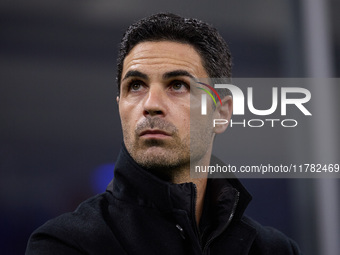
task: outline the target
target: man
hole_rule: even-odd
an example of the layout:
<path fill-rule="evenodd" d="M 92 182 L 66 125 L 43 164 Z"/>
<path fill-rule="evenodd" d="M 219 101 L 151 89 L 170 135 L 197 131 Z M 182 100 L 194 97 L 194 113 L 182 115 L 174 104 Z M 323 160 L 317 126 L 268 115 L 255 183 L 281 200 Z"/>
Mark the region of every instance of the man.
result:
<path fill-rule="evenodd" d="M 296 244 L 275 229 L 263 227 L 242 214 L 251 198 L 237 179 L 208 179 L 206 173 L 193 179 L 190 175 L 190 165 L 208 166 L 210 162 L 219 160 L 210 156 L 215 135 L 224 132 L 228 125 L 212 126 L 212 118 L 230 119 L 232 111 L 232 98 L 228 91 L 221 93 L 223 101 L 215 106 L 208 104 L 209 116 L 190 123 L 190 113 L 199 109 L 199 93 L 193 92 L 196 86 L 191 85 L 193 80 L 210 77 L 219 78 L 231 76 L 231 58 L 227 45 L 215 29 L 203 22 L 195 19 L 187 19 L 171 14 L 157 14 L 137 22 L 129 27 L 123 37 L 119 54 L 117 78 L 119 94 L 117 100 L 123 131 L 124 143 L 114 170 L 115 176 L 105 192 L 82 203 L 74 212 L 65 214 L 48 222 L 33 233 L 29 241 L 26 254 L 236 254 L 299 254 Z"/>

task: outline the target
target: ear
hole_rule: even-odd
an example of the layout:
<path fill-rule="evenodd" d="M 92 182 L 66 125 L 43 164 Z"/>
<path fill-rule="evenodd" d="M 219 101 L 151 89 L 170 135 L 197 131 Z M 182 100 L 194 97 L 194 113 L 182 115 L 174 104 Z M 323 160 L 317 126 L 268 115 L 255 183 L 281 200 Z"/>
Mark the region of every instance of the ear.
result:
<path fill-rule="evenodd" d="M 117 95 L 116 100 L 116 101 L 119 106 L 119 103 L 120 97 L 118 96 Z"/>
<path fill-rule="evenodd" d="M 214 133 L 219 134 L 224 132 L 227 128 L 229 124 L 231 117 L 233 109 L 233 100 L 231 95 L 226 95 L 222 100 L 222 105 L 218 104 L 218 105 L 215 111 L 214 118 L 217 121 L 214 121 L 214 125 L 213 129 Z M 219 119 L 220 121 L 217 120 Z"/>

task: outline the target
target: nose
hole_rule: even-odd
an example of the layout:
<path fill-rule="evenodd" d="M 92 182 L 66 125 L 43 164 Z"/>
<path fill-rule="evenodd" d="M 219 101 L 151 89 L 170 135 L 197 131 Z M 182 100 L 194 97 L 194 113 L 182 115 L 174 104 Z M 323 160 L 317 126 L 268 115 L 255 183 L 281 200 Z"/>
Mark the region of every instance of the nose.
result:
<path fill-rule="evenodd" d="M 154 85 L 156 86 L 150 86 L 149 89 L 147 96 L 144 103 L 144 110 L 143 112 L 144 116 L 154 116 L 159 115 L 164 116 L 165 114 L 165 97 L 164 93 L 165 93 L 160 86 Z"/>

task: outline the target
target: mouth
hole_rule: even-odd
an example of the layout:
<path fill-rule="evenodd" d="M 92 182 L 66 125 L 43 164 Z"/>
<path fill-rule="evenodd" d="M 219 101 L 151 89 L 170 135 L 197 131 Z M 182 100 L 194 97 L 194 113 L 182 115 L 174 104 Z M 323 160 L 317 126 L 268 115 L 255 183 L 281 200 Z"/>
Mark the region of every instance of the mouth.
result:
<path fill-rule="evenodd" d="M 153 129 L 148 129 L 150 130 L 145 130 L 141 132 L 139 136 L 148 139 L 163 139 L 171 137 L 171 134 L 167 132 L 166 131 Z"/>

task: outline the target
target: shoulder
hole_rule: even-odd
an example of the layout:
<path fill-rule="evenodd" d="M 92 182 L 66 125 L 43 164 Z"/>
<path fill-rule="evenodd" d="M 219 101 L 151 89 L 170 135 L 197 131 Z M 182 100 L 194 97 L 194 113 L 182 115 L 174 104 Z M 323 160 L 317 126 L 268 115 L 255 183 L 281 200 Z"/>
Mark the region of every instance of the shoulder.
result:
<path fill-rule="evenodd" d="M 104 217 L 105 212 L 108 206 L 108 198 L 106 193 L 102 193 L 86 200 L 79 205 L 75 211 L 63 214 L 58 217 L 47 222 L 41 227 L 36 231 L 53 231 L 56 233 L 69 232 L 71 229 L 73 233 L 77 234 L 82 233 L 82 235 L 91 233 L 90 232 L 92 228 L 93 231 L 93 227 L 98 228 L 101 224 L 105 222 Z"/>
<path fill-rule="evenodd" d="M 255 251 L 260 251 L 260 254 L 272 254 L 281 255 L 279 254 L 285 255 L 290 254 L 294 255 L 301 254 L 297 245 L 294 241 L 281 232 L 275 229 L 275 228 L 263 226 L 254 220 L 246 216 L 242 217 L 242 222 L 252 227 L 256 230 L 256 236 L 252 248 Z"/>
<path fill-rule="evenodd" d="M 29 240 L 26 254 L 40 254 L 44 253 L 49 254 L 54 254 L 52 250 L 54 249 L 57 254 L 81 254 L 86 251 L 99 244 L 112 243 L 112 232 L 109 227 L 107 222 L 108 218 L 108 209 L 110 197 L 110 193 L 106 192 L 88 199 L 81 203 L 75 211 L 63 214 L 54 219 L 50 220 L 33 232 Z"/>

